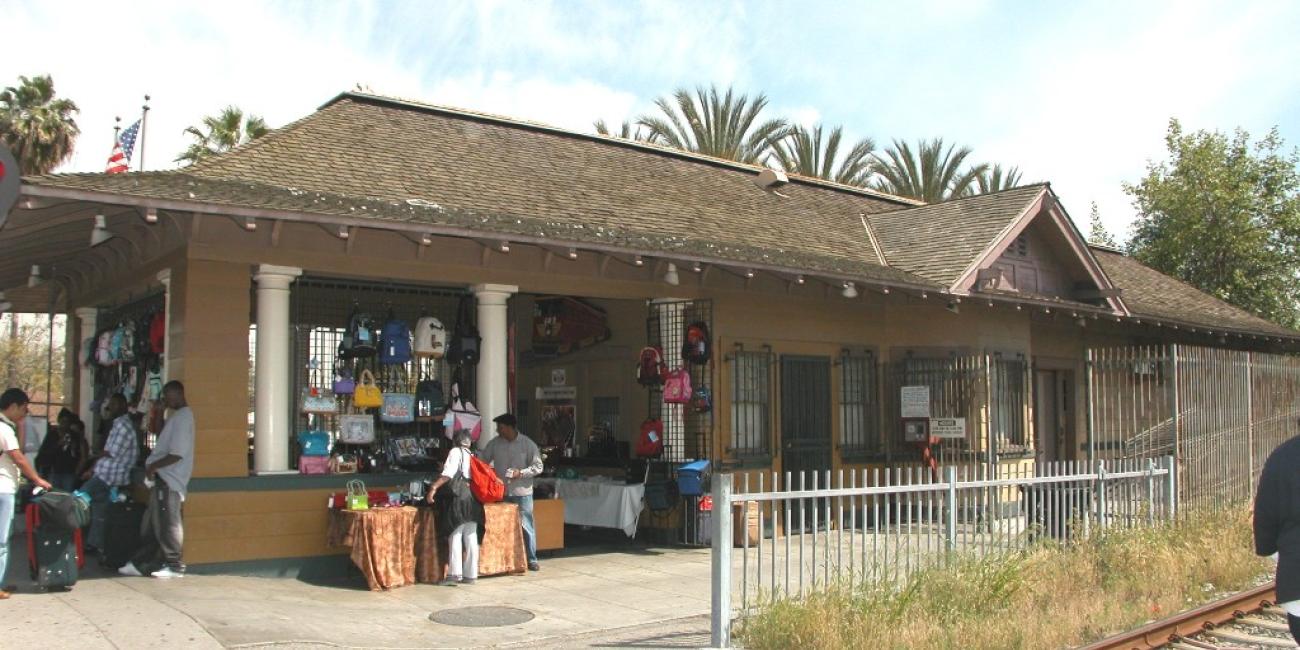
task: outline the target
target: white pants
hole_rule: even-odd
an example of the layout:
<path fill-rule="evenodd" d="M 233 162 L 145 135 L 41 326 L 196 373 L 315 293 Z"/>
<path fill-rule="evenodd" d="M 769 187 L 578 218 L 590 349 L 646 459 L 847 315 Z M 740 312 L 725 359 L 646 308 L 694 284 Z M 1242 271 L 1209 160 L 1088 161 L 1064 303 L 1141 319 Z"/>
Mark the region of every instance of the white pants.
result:
<path fill-rule="evenodd" d="M 478 524 L 474 522 L 465 522 L 456 528 L 449 537 L 448 569 L 447 577 L 453 579 L 465 578 L 472 580 L 477 579 L 479 561 Z"/>

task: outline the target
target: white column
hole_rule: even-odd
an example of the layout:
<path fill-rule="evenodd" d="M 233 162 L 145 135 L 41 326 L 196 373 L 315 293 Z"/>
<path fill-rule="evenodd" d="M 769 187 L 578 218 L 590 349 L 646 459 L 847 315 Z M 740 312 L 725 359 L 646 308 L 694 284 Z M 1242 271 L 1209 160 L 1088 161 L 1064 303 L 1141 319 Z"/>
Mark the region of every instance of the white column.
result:
<path fill-rule="evenodd" d="M 79 380 L 78 387 L 77 415 L 90 427 L 95 420 L 90 410 L 90 405 L 93 398 L 94 384 L 94 370 L 82 363 L 94 349 L 96 344 L 94 339 L 96 332 L 98 310 L 93 308 L 79 308 L 74 311 L 80 323 L 79 334 L 80 340 L 77 370 Z"/>
<path fill-rule="evenodd" d="M 163 306 L 162 311 L 164 318 L 164 344 L 161 362 L 161 379 L 166 382 L 172 379 L 169 374 L 169 358 L 172 353 L 170 338 L 170 327 L 172 320 L 170 314 L 171 300 L 170 291 L 171 269 L 164 269 L 158 272 L 156 276 L 163 286 Z"/>
<path fill-rule="evenodd" d="M 257 320 L 255 384 L 254 474 L 272 474 L 289 472 L 288 458 L 291 429 L 291 405 L 294 400 L 291 390 L 290 284 L 303 272 L 300 268 L 261 265 L 254 276 L 257 283 L 256 306 Z"/>
<path fill-rule="evenodd" d="M 476 369 L 476 404 L 483 419 L 483 430 L 478 444 L 481 448 L 496 435 L 492 418 L 514 410 L 508 402 L 508 371 L 507 362 L 508 332 L 507 301 L 510 295 L 518 292 L 517 285 L 481 284 L 472 286 L 477 302 L 477 327 L 482 340 L 480 348 L 480 359 Z"/>

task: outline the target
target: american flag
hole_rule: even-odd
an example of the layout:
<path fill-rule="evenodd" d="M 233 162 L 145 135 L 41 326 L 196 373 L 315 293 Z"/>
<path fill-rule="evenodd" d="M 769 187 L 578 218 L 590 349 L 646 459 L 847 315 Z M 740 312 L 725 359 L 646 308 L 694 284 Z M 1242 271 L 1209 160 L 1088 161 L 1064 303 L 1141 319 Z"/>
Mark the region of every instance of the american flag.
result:
<path fill-rule="evenodd" d="M 120 133 L 107 164 L 106 173 L 110 174 L 127 172 L 140 126 L 139 120 Z"/>

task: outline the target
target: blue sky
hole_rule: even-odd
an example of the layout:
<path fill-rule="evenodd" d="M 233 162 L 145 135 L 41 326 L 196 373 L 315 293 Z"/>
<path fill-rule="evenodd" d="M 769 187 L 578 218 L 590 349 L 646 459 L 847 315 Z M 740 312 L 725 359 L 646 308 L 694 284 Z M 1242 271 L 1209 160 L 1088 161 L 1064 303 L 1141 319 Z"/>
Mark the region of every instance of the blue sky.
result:
<path fill-rule="evenodd" d="M 482 110 L 588 131 L 597 117 L 616 122 L 650 110 L 652 99 L 677 87 L 716 82 L 768 95 L 772 114 L 807 123 L 842 124 L 851 136 L 888 141 L 938 136 L 973 147 L 976 159 L 1020 166 L 1027 180 L 1049 180 L 1082 226 L 1094 200 L 1111 230 L 1123 235 L 1133 213 L 1119 183 L 1140 178 L 1149 159 L 1164 155 L 1163 135 L 1169 117 L 1178 117 L 1187 128 L 1246 129 L 1256 136 L 1276 125 L 1290 146 L 1300 145 L 1300 3 L 1287 0 L 1223 2 L 1019 2 L 927 0 L 916 2 L 284 2 L 10 2 L 0 9 L 8 44 L 0 65 L 0 84 L 11 85 L 21 75 L 52 73 L 59 91 L 79 102 L 83 135 L 67 171 L 101 171 L 111 146 L 113 115 L 135 115 L 145 91 L 153 95 L 145 163 L 149 169 L 165 168 L 186 144 L 181 129 L 231 102 L 263 116 L 275 127 L 305 115 L 338 92 L 362 82 L 376 92 Z"/>

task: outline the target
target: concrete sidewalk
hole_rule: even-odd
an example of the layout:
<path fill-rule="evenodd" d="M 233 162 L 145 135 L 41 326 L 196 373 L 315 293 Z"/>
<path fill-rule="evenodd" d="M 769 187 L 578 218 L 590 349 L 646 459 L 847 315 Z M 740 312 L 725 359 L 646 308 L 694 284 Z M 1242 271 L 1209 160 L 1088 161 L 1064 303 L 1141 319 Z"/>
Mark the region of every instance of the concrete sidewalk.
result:
<path fill-rule="evenodd" d="M 384 592 L 368 592 L 361 577 L 329 584 L 312 584 L 294 579 L 193 575 L 174 580 L 110 576 L 88 565 L 84 578 L 69 592 L 41 593 L 31 586 L 22 536 L 13 537 L 8 584 L 18 584 L 20 592 L 0 604 L 0 647 L 140 648 L 145 647 L 190 648 L 458 648 L 521 645 L 548 648 L 595 647 L 703 647 L 708 646 L 709 550 L 612 546 L 545 560 L 541 573 L 481 579 L 475 586 L 442 587 L 417 585 Z M 531 621 L 503 627 L 463 627 L 432 622 L 429 615 L 447 609 L 480 606 L 513 607 L 534 615 Z"/>

